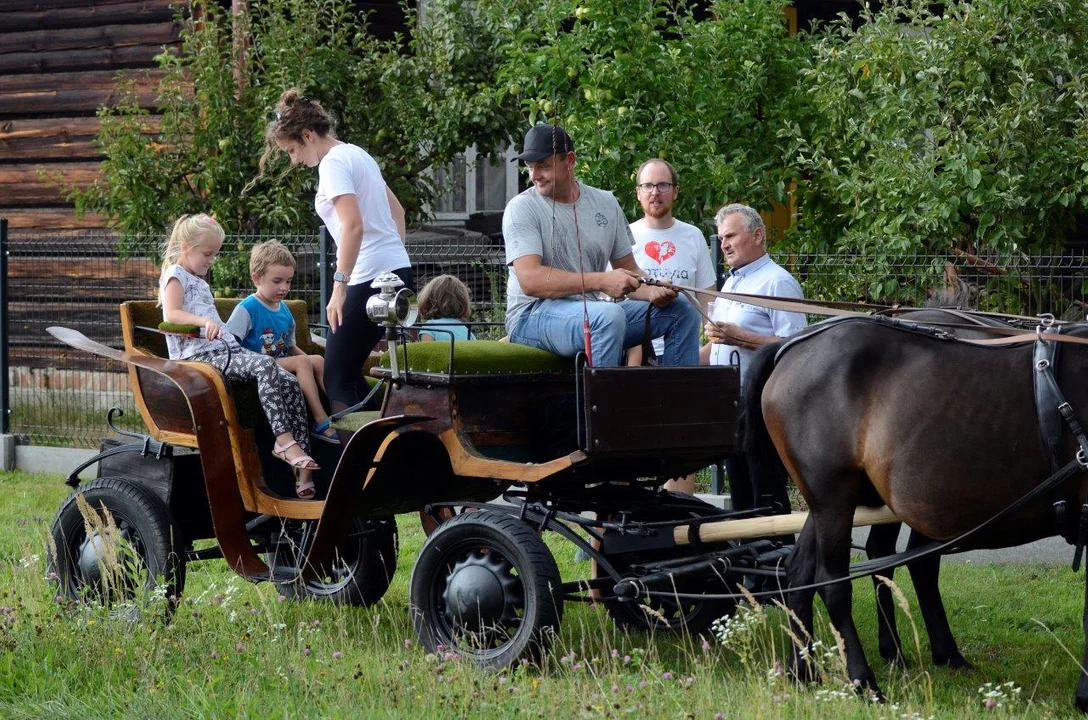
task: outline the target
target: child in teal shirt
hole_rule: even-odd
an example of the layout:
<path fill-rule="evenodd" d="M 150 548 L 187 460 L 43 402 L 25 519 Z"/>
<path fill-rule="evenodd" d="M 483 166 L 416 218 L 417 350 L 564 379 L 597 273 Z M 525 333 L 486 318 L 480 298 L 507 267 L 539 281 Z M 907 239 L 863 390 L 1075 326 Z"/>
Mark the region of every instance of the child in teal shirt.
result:
<path fill-rule="evenodd" d="M 468 289 L 457 277 L 448 274 L 438 276 L 429 281 L 419 295 L 419 315 L 423 322 L 418 334 L 421 341 L 431 341 L 470 340 L 475 338 L 465 323 L 471 318 L 471 301 Z"/>

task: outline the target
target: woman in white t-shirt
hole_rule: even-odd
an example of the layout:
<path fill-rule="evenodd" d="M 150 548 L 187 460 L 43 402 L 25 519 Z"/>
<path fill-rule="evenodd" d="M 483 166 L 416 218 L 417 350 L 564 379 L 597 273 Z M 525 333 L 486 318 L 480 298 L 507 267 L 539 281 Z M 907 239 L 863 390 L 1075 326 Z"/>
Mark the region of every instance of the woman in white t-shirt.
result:
<path fill-rule="evenodd" d="M 337 260 L 332 293 L 326 311 L 331 330 L 326 346 L 325 382 L 333 413 L 359 403 L 366 388 L 362 367 L 380 338 L 382 329 L 367 318 L 365 307 L 368 297 L 378 292 L 369 285 L 381 272 L 392 270 L 404 281 L 406 287 L 414 287 L 412 267 L 404 245 L 405 215 L 403 207 L 386 184 L 374 159 L 362 148 L 336 139 L 333 120 L 319 103 L 304 96 L 296 88 L 283 92 L 266 131 L 266 148 L 259 165 L 262 176 L 267 159 L 278 150 L 287 154 L 292 163 L 318 168 L 319 178 L 314 207 L 337 244 Z"/>

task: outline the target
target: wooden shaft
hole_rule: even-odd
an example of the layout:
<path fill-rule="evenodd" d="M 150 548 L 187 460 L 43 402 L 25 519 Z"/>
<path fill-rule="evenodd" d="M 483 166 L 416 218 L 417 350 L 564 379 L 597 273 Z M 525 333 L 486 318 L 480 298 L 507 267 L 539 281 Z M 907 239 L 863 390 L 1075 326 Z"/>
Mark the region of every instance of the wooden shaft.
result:
<path fill-rule="evenodd" d="M 702 525 L 699 529 L 699 541 L 707 543 L 798 533 L 810 515 L 806 512 L 794 512 L 788 515 L 777 515 L 734 520 L 725 520 Z M 900 521 L 886 505 L 878 508 L 860 507 L 856 509 L 853 522 L 853 526 L 860 526 L 895 523 Z M 689 545 L 689 526 L 685 525 L 674 528 L 674 541 L 679 546 Z"/>

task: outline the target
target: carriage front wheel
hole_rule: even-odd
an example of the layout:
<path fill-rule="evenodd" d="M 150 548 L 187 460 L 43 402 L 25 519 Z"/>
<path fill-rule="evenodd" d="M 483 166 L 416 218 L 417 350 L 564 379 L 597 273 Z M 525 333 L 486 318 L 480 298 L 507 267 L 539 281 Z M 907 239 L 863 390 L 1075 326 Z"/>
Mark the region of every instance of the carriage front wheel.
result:
<path fill-rule="evenodd" d="M 563 610 L 560 572 L 552 555 L 538 533 L 516 517 L 490 511 L 458 515 L 444 523 L 426 540 L 413 570 L 410 585 L 413 624 L 420 642 L 431 653 L 442 645 L 485 668 L 500 669 L 525 658 L 538 658 L 559 626 Z"/>
<path fill-rule="evenodd" d="M 168 508 L 156 495 L 132 481 L 117 476 L 96 479 L 73 492 L 61 505 L 51 527 L 47 562 L 50 575 L 59 586 L 59 596 L 70 600 L 98 602 L 124 612 L 140 613 L 155 598 L 162 597 L 170 614 L 185 587 L 185 546 L 181 533 Z"/>

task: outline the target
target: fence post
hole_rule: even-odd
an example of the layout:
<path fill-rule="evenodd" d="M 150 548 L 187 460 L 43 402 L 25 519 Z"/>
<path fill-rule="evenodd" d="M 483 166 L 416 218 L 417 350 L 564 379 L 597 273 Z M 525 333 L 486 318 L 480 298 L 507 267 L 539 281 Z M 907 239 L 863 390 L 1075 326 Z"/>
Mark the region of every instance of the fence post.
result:
<path fill-rule="evenodd" d="M 714 265 L 716 277 L 716 289 L 720 289 L 724 283 L 725 277 L 724 262 L 720 245 L 712 239 L 711 244 L 712 261 Z M 711 475 L 711 493 L 715 495 L 722 495 L 724 486 L 724 467 L 722 462 L 718 462 L 710 467 Z M 712 235 L 712 238 L 717 237 Z"/>
<path fill-rule="evenodd" d="M 329 299 L 332 272 L 335 267 L 335 263 L 330 263 L 330 238 L 327 227 L 323 225 L 319 231 L 319 261 L 318 265 L 319 273 L 320 309 L 320 324 L 327 325 L 327 306 Z"/>
<path fill-rule="evenodd" d="M 0 434 L 5 435 L 10 434 L 11 416 L 9 370 L 9 351 L 8 334 L 9 328 L 8 305 L 8 220 L 0 217 Z"/>

